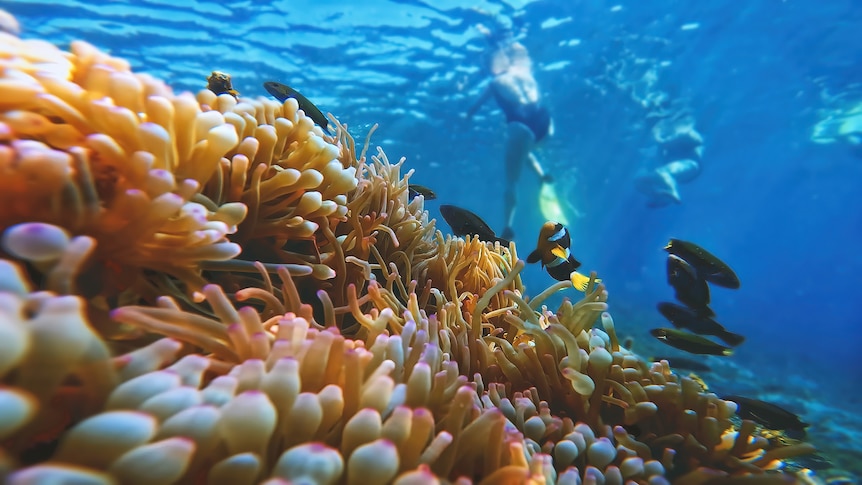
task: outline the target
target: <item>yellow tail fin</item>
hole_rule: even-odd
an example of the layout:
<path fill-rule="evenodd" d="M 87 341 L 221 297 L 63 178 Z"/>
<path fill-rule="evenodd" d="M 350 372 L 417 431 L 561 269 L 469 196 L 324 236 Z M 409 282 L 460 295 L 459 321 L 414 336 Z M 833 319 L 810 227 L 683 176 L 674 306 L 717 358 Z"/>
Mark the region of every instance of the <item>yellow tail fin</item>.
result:
<path fill-rule="evenodd" d="M 575 271 L 570 274 L 570 280 L 574 288 L 582 292 L 586 292 L 588 284 L 590 279 L 589 276 L 584 275 Z M 594 281 L 599 284 L 602 280 L 598 278 L 597 277 Z"/>

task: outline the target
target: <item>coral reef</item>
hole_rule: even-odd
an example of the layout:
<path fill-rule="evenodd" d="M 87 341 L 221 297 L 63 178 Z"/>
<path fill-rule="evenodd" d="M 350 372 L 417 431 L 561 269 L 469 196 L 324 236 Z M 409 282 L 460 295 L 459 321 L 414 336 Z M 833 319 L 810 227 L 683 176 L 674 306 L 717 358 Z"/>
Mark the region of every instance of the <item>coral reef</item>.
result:
<path fill-rule="evenodd" d="M 789 483 L 796 478 L 779 470 L 783 458 L 812 451 L 806 443 L 784 446 L 756 435 L 753 422 L 732 423 L 735 405 L 704 391 L 696 381 L 673 373 L 666 361 L 651 364 L 620 345 L 608 307 L 608 291 L 591 276 L 584 298 L 551 311 L 542 303 L 571 284 L 561 281 L 530 299 L 519 277 L 524 265 L 514 247 L 443 236 L 428 219 L 421 196 L 410 200 L 402 161 L 392 164 L 381 150 L 369 159 L 337 121 L 334 137 L 320 131 L 290 98 L 285 103 L 210 92 L 181 94 L 87 44 L 75 41 L 67 53 L 45 43 L 0 33 L 0 156 L 0 478 L 9 484 L 38 483 L 503 483 Z"/>

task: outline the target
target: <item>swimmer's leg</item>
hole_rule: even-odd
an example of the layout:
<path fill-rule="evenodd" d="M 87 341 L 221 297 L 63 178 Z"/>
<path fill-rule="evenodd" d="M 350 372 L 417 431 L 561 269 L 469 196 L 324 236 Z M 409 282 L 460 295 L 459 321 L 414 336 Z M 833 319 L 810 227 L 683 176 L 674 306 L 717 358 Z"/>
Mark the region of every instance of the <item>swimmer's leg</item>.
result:
<path fill-rule="evenodd" d="M 533 169 L 543 184 L 553 182 L 553 179 L 549 173 L 545 171 L 538 159 L 533 152 L 528 153 L 528 157 Z"/>
<path fill-rule="evenodd" d="M 675 203 L 681 203 L 681 199 L 677 187 L 677 181 L 666 165 L 656 169 L 642 172 L 637 175 L 635 181 L 637 188 L 648 196 L 648 201 L 647 205 L 650 207 L 659 207 Z"/>
<path fill-rule="evenodd" d="M 514 216 L 516 207 L 516 198 L 517 184 L 522 168 L 527 161 L 535 142 L 535 138 L 531 130 L 524 124 L 517 122 L 510 122 L 508 126 L 508 134 L 505 158 L 506 182 L 504 193 L 504 207 L 507 225 L 501 237 L 509 240 L 513 235 Z"/>
<path fill-rule="evenodd" d="M 688 159 L 682 159 L 669 162 L 662 167 L 675 178 L 677 182 L 685 183 L 694 180 L 700 173 L 700 164 L 694 160 Z"/>

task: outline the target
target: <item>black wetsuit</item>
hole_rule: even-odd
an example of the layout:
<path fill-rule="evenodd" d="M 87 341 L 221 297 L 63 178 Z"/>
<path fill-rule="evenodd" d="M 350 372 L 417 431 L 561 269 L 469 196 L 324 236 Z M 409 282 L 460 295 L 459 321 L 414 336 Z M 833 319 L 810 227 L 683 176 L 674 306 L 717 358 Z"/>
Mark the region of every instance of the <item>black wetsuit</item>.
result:
<path fill-rule="evenodd" d="M 527 104 L 515 103 L 498 93 L 497 89 L 492 89 L 494 97 L 497 103 L 501 108 L 506 116 L 507 122 L 518 122 L 524 124 L 534 133 L 536 143 L 549 134 L 551 122 L 550 114 L 547 108 L 539 103 L 533 103 Z"/>

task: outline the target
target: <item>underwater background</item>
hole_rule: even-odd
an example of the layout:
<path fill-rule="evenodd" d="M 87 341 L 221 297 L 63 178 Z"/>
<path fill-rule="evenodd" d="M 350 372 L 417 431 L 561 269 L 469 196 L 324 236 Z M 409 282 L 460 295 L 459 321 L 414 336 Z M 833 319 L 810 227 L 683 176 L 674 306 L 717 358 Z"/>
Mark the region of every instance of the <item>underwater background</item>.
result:
<path fill-rule="evenodd" d="M 569 219 L 573 254 L 607 283 L 614 320 L 642 355 L 683 355 L 655 343 L 647 330 L 666 324 L 654 305 L 673 296 L 666 283 L 664 246 L 670 236 L 698 242 L 732 266 L 743 283 L 738 291 L 714 289 L 712 307 L 723 325 L 747 338 L 731 357 L 699 357 L 713 369 L 702 375 L 714 392 L 766 399 L 794 411 L 810 424 L 809 437 L 836 469 L 860 474 L 862 375 L 858 354 L 862 341 L 862 197 L 862 107 L 862 42 L 862 5 L 852 0 L 805 1 L 789 0 L 687 2 L 667 0 L 645 2 L 559 1 L 468 2 L 451 0 L 342 2 L 338 1 L 213 2 L 148 0 L 99 2 L 25 0 L 1 2 L 22 23 L 22 38 L 40 38 L 63 46 L 79 38 L 130 62 L 134 70 L 160 77 L 177 91 L 202 89 L 211 70 L 228 72 L 242 95 L 266 95 L 261 83 L 270 79 L 290 84 L 347 125 L 358 141 L 377 123 L 371 146 L 382 146 L 391 160 L 406 157 L 405 168 L 415 170 L 411 180 L 435 190 L 438 199 L 425 204 L 441 230 L 451 232 L 436 210 L 441 202 L 474 210 L 499 233 L 505 222 L 502 208 L 504 116 L 490 103 L 469 121 L 462 116 L 479 94 L 485 43 L 475 25 L 505 18 L 533 58 L 537 79 L 554 121 L 555 133 L 540 146 L 538 158 L 552 174 Z M 656 164 L 655 143 L 645 122 L 644 98 L 662 92 L 689 111 L 705 141 L 701 175 L 680 187 L 682 204 L 653 208 L 635 186 L 635 174 Z M 521 176 L 515 238 L 522 259 L 532 250 L 543 219 L 538 202 L 539 180 L 526 169 Z M 552 281 L 536 264 L 525 271 L 525 287 L 539 291 Z M 856 132 L 834 126 L 835 119 L 854 119 Z"/>

